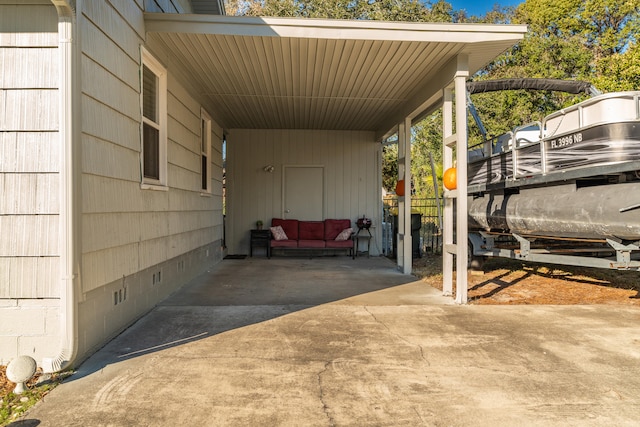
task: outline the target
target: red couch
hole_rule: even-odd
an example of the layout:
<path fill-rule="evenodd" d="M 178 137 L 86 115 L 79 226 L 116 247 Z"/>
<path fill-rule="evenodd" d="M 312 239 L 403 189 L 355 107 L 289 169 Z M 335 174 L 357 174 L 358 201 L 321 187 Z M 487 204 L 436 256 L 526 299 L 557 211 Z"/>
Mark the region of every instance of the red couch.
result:
<path fill-rule="evenodd" d="M 301 249 L 307 250 L 316 249 L 314 250 L 346 251 L 355 259 L 354 241 L 353 237 L 354 235 L 350 219 L 327 219 L 323 221 L 301 221 L 293 219 L 285 219 L 273 218 L 271 222 L 272 230 L 272 238 L 270 242 L 269 258 L 274 249 L 280 250 Z M 273 227 L 280 226 L 286 235 L 286 239 L 282 240 L 277 240 L 273 233 Z M 336 240 L 339 234 L 351 228 L 351 232 L 346 240 Z"/>

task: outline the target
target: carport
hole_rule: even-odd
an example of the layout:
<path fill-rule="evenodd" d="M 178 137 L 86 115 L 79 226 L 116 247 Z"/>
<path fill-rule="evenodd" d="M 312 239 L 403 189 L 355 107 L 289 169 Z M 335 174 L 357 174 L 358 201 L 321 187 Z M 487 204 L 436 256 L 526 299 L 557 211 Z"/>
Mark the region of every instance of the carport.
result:
<path fill-rule="evenodd" d="M 397 133 L 399 144 L 399 179 L 404 179 L 406 196 L 399 199 L 398 268 L 406 274 L 411 274 L 410 173 L 411 126 L 427 114 L 444 106 L 443 140 L 445 168 L 453 164 L 453 146 L 459 153 L 467 151 L 465 80 L 523 37 L 527 27 L 519 25 L 412 23 L 167 14 L 144 14 L 147 43 L 171 54 L 163 59 L 169 69 L 190 85 L 189 89 L 202 95 L 206 107 L 228 134 L 230 168 L 227 173 L 227 243 L 234 250 L 247 244 L 243 239 L 255 216 L 286 217 L 284 169 L 290 164 L 323 166 L 322 216 L 356 218 L 365 210 L 378 225 L 381 220 L 380 143 Z M 458 190 L 448 194 L 445 212 L 445 292 L 450 294 L 454 253 L 459 271 L 466 269 L 466 155 L 458 158 Z M 458 247 L 453 240 L 453 200 L 458 199 Z M 282 160 L 274 175 L 262 174 L 274 171 L 273 164 L 295 149 L 302 153 L 294 159 Z M 458 280 L 458 294 L 461 303 L 466 301 L 466 281 Z M 361 156 L 347 151 L 357 140 L 362 144 Z M 382 239 L 379 226 L 374 232 L 374 239 Z M 345 178 L 340 173 L 344 169 L 355 170 Z M 339 147 L 326 141 L 341 140 Z"/>

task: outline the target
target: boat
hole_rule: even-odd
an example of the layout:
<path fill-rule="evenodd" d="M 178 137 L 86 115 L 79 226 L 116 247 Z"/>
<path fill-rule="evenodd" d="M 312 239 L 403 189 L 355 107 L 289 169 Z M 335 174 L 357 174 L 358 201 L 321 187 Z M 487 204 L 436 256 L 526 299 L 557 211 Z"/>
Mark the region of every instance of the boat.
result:
<path fill-rule="evenodd" d="M 601 94 L 583 82 L 571 82 L 530 79 L 519 79 L 509 85 L 506 81 L 471 88 L 469 92 L 528 86 L 543 86 L 546 90 L 587 91 L 594 96 L 574 105 L 549 114 L 540 121 L 524 124 L 498 137 L 485 140 L 479 147 L 472 147 L 468 154 L 468 211 L 471 249 L 474 256 L 502 256 L 554 263 L 626 269 L 640 269 L 640 158 L 640 90 Z M 516 249 L 500 248 L 497 243 L 503 235 L 517 243 Z"/>

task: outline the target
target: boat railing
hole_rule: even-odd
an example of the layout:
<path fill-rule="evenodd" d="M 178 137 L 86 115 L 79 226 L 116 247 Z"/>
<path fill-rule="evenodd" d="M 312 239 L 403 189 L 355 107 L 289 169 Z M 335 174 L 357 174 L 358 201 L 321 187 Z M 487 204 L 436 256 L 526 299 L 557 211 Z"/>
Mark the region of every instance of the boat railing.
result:
<path fill-rule="evenodd" d="M 502 153 L 511 149 L 511 146 L 513 138 L 513 132 L 510 131 L 505 133 L 474 144 L 468 147 L 468 159 L 471 161 L 481 158 L 489 157 L 493 155 Z"/>
<path fill-rule="evenodd" d="M 513 155 L 512 157 L 514 174 L 516 178 L 544 173 L 544 144 L 541 143 L 541 131 L 542 127 L 541 122 L 536 121 L 521 126 L 514 129 L 513 135 Z"/>
<path fill-rule="evenodd" d="M 574 145 L 590 137 L 590 127 L 615 126 L 620 123 L 640 120 L 640 91 L 633 91 L 600 95 L 575 105 L 550 114 L 541 121 L 532 122 L 518 127 L 509 132 L 476 145 L 473 153 L 469 152 L 469 185 L 485 184 L 489 185 L 565 170 L 611 163 L 612 157 L 624 161 L 631 161 L 638 158 L 636 146 L 632 148 L 621 148 L 619 143 L 608 144 L 605 149 L 602 145 L 575 149 Z M 632 150 L 623 155 L 620 150 Z M 586 153 L 590 153 L 588 158 L 582 158 Z M 638 140 L 635 135 L 632 140 Z"/>
<path fill-rule="evenodd" d="M 591 98 L 580 103 L 557 111 L 545 117 L 542 122 L 543 138 L 547 138 L 573 131 L 585 127 L 598 124 L 634 120 L 640 119 L 640 92 L 637 91 L 633 92 L 621 92 L 604 94 Z"/>

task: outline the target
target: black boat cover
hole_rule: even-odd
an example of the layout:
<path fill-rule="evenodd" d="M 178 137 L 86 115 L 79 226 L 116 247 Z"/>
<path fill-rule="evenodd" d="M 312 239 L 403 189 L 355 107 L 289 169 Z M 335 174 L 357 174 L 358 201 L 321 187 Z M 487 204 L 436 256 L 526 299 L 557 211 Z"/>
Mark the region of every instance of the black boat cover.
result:
<path fill-rule="evenodd" d="M 573 81 L 557 79 L 525 78 L 519 79 L 502 79 L 481 81 L 467 82 L 467 89 L 470 94 L 497 91 L 506 90 L 529 89 L 539 90 L 558 91 L 576 94 L 582 93 L 593 94 L 598 92 L 590 83 L 582 81 Z"/>

